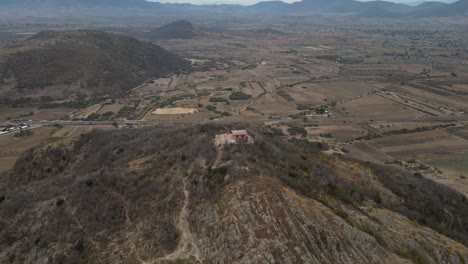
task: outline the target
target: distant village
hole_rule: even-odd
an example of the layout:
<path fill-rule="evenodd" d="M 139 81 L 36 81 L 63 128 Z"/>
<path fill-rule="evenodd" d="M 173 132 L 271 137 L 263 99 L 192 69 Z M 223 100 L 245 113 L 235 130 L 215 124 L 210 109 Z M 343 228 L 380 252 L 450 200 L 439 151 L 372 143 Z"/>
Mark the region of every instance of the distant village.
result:
<path fill-rule="evenodd" d="M 20 124 L 16 125 L 9 125 L 4 127 L 0 127 L 0 136 L 3 135 L 9 134 L 11 133 L 15 133 L 20 131 L 25 130 L 30 128 L 30 125 L 24 124 Z"/>

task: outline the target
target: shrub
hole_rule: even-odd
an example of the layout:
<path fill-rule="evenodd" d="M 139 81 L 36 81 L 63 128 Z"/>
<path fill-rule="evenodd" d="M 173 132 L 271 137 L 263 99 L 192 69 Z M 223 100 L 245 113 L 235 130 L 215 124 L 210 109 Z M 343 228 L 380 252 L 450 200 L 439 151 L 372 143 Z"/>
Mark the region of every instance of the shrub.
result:
<path fill-rule="evenodd" d="M 237 92 L 232 92 L 229 97 L 230 100 L 243 100 L 250 99 L 252 96 L 239 91 L 235 91 Z"/>
<path fill-rule="evenodd" d="M 289 126 L 287 130 L 290 136 L 298 135 L 302 135 L 300 136 L 305 137 L 307 136 L 307 132 L 304 127 L 300 126 Z"/>
<path fill-rule="evenodd" d="M 125 117 L 123 118 L 131 119 L 136 116 L 135 115 L 136 107 L 134 106 L 123 106 L 125 107 L 121 108 L 119 112 L 117 113 L 116 118 Z"/>
<path fill-rule="evenodd" d="M 57 199 L 55 204 L 56 204 L 57 207 L 59 207 L 63 205 L 65 201 L 63 198 L 58 198 L 60 199 Z"/>
<path fill-rule="evenodd" d="M 307 110 L 311 110 L 312 108 L 310 105 L 306 105 L 300 104 L 296 106 L 297 110 L 303 111 Z"/>
<path fill-rule="evenodd" d="M 271 129 L 271 130 L 273 134 L 273 135 L 278 136 L 284 136 L 284 134 L 282 130 L 282 129 L 274 127 L 272 128 Z"/>
<path fill-rule="evenodd" d="M 330 133 L 322 133 L 318 135 L 321 137 L 326 138 L 333 138 L 333 135 Z"/>
<path fill-rule="evenodd" d="M 209 105 L 205 108 L 207 108 L 207 110 L 215 112 L 216 110 L 217 112 L 217 107 L 213 105 Z"/>
<path fill-rule="evenodd" d="M 293 98 L 288 94 L 284 91 L 278 91 L 277 94 L 282 97 L 287 101 L 294 101 L 294 98 Z"/>
<path fill-rule="evenodd" d="M 209 101 L 212 102 L 226 102 L 224 103 L 229 104 L 229 101 L 227 99 L 219 97 L 210 97 Z"/>
<path fill-rule="evenodd" d="M 93 113 L 91 114 L 85 119 L 90 121 L 99 119 L 101 116 L 102 115 L 95 113 Z"/>

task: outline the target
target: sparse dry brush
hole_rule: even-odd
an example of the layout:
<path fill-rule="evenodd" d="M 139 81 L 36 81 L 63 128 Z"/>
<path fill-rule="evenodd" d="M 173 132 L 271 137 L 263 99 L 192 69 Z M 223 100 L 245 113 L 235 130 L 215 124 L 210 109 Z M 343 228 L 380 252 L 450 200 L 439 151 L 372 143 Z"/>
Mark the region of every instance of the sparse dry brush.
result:
<path fill-rule="evenodd" d="M 467 245 L 468 245 L 468 200 L 465 196 L 445 186 L 428 179 L 392 166 L 372 164 L 370 166 L 387 188 L 397 195 L 403 198 L 404 202 L 401 206 L 391 209 L 401 213 L 409 218 L 434 229 Z"/>
<path fill-rule="evenodd" d="M 143 239 L 135 246 L 148 248 L 147 252 L 154 256 L 160 255 L 172 251 L 177 244 L 178 234 L 174 225 L 182 197 L 181 191 L 182 179 L 194 160 L 202 158 L 212 163 L 215 153 L 211 142 L 214 131 L 200 127 L 196 129 L 154 129 L 124 130 L 111 133 L 98 131 L 84 135 L 73 145 L 65 147 L 41 147 L 28 151 L 9 173 L 5 174 L 0 185 L 1 196 L 5 197 L 0 206 L 0 226 L 7 226 L 0 233 L 0 247 L 8 250 L 3 251 L 14 259 L 18 262 L 30 261 L 26 257 L 28 241 L 37 241 L 36 246 L 41 256 L 49 255 L 55 262 L 77 254 L 86 259 L 102 254 L 95 246 L 106 245 L 116 238 L 124 239 L 123 231 L 128 230 Z M 142 164 L 140 169 L 128 170 L 129 162 L 143 157 L 151 157 Z M 19 227 L 41 225 L 35 232 L 18 233 Z M 78 242 L 82 245 L 78 251 L 71 246 Z M 54 247 L 61 248 L 57 252 L 51 253 Z M 11 257 L 6 255 L 0 255 L 3 259 Z"/>
<path fill-rule="evenodd" d="M 184 202 L 184 177 L 188 180 L 187 190 L 190 194 L 188 223 L 195 223 L 208 212 L 200 212 L 201 205 L 216 203 L 227 187 L 240 181 L 257 177 L 276 178 L 303 196 L 319 201 L 353 226 L 360 227 L 347 212 L 354 210 L 361 212 L 360 205 L 369 203 L 401 213 L 465 243 L 463 237 L 467 237 L 467 201 L 458 193 L 429 181 L 385 168 L 373 167 L 373 171 L 384 186 L 405 200 L 397 206 L 388 200 L 382 190 L 363 183 L 369 176 L 362 165 L 336 157 L 323 155 L 319 145 L 303 140 L 286 141 L 269 128 L 251 126 L 246 129 L 255 139 L 255 145 L 230 145 L 223 148 L 222 160 L 224 165 L 212 168 L 217 154 L 212 141 L 215 134 L 225 132 L 227 127 L 212 125 L 199 125 L 194 127 L 125 129 L 114 131 L 96 131 L 84 135 L 71 145 L 59 147 L 42 146 L 25 153 L 12 170 L 0 178 L 0 259 L 27 262 L 48 257 L 52 262 L 69 261 L 93 262 L 96 258 L 107 262 L 157 258 L 171 253 L 178 247 L 181 234 L 177 227 L 179 213 Z M 387 246 L 384 236 L 373 229 L 367 228 L 367 233 L 379 238 L 381 245 Z M 343 174 L 342 164 L 363 172 L 351 172 L 353 176 Z"/>

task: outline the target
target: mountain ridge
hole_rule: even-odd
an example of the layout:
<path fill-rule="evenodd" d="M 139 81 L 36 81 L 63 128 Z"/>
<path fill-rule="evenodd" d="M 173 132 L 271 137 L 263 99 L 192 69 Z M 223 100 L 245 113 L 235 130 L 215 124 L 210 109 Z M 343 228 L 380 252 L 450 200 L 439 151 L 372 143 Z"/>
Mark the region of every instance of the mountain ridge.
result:
<path fill-rule="evenodd" d="M 96 1 L 88 0 L 3 0 L 0 4 L 0 6 L 13 7 L 11 6 L 24 7 L 76 7 L 104 7 L 108 6 L 119 7 L 143 7 L 156 6 L 160 4 L 154 2 L 150 2 L 143 0 L 94 0 Z"/>
<path fill-rule="evenodd" d="M 23 8 L 56 9 L 65 8 L 63 9 L 98 8 L 121 9 L 126 10 L 137 9 L 149 11 L 169 13 L 191 13 L 204 12 L 209 13 L 214 12 L 219 13 L 246 14 L 244 13 L 255 14 L 265 12 L 287 14 L 309 14 L 326 13 L 330 14 L 337 13 L 353 13 L 358 14 L 363 12 L 372 8 L 381 8 L 388 12 L 403 14 L 408 17 L 426 17 L 449 16 L 458 16 L 468 14 L 468 5 L 464 4 L 467 0 L 462 0 L 449 4 L 445 4 L 441 2 L 432 2 L 429 4 L 422 3 L 416 6 L 412 6 L 400 3 L 385 1 L 374 1 L 362 2 L 354 0 L 334 0 L 330 1 L 318 0 L 304 0 L 292 3 L 286 3 L 279 1 L 273 1 L 261 2 L 247 6 L 233 4 L 227 5 L 205 5 L 158 3 L 160 2 L 150 2 L 143 0 L 119 0 L 115 2 L 110 0 L 88 1 L 90 0 L 69 0 L 65 1 L 51 0 L 21 0 L 17 1 L 9 0 L 4 0 L 0 5 L 4 8 L 15 8 L 19 9 Z"/>

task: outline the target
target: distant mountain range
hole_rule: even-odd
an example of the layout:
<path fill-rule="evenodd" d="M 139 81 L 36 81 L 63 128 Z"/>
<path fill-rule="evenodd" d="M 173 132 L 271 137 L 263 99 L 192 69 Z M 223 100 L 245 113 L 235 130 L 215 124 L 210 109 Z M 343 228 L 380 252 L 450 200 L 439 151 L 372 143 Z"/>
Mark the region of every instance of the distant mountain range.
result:
<path fill-rule="evenodd" d="M 323 14 L 349 14 L 367 17 L 439 17 L 464 16 L 468 14 L 468 0 L 462 0 L 449 4 L 438 2 L 424 2 L 418 5 L 414 6 L 386 1 L 373 1 L 363 2 L 352 0 L 304 0 L 290 4 L 279 1 L 273 1 L 261 2 L 251 6 L 231 5 L 203 5 L 181 4 L 166 4 L 155 2 L 150 2 L 143 0 L 28 0 L 0 0 L 0 8 L 5 9 L 21 9 L 25 8 L 37 10 L 46 9 L 77 9 L 81 8 L 94 9 L 104 8 L 137 9 L 148 10 L 152 12 L 163 12 L 167 14 L 190 13 L 196 12 L 198 14 L 208 13 L 243 14 L 286 14 L 302 15 L 322 13 Z"/>
<path fill-rule="evenodd" d="M 95 7 L 153 7 L 158 5 L 158 3 L 145 1 L 146 0 L 0 0 L 0 6 L 5 7 L 20 7 L 18 8 L 27 7 L 32 7 L 55 8 L 61 8 L 86 7 L 88 8 Z"/>

